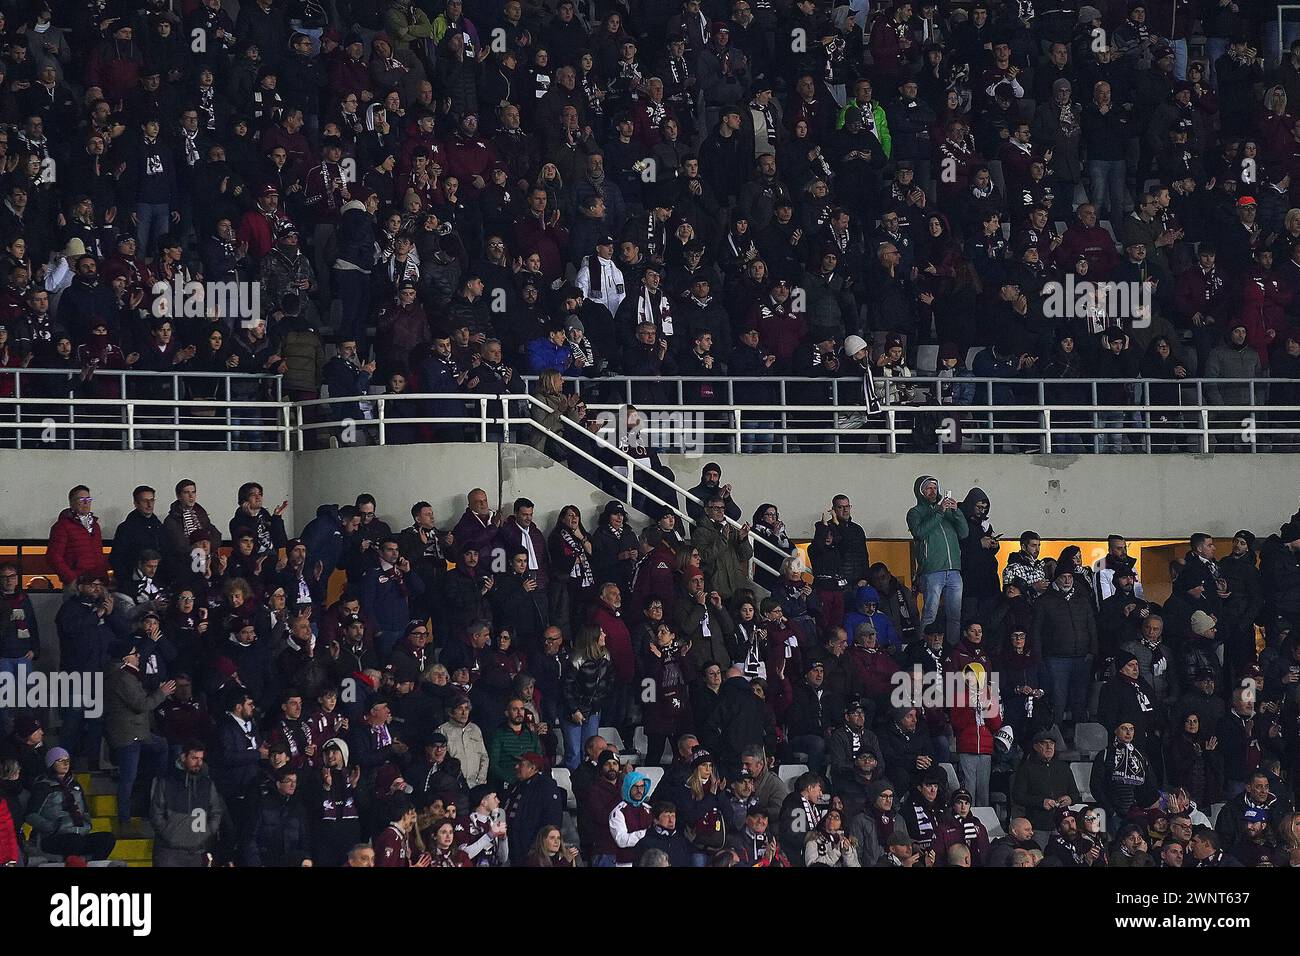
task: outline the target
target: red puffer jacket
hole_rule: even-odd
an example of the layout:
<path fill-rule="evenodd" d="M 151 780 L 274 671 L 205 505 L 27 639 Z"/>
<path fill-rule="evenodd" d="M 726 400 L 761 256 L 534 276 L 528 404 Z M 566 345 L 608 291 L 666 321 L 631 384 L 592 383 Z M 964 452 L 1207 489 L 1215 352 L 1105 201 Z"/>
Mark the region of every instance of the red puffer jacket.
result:
<path fill-rule="evenodd" d="M 103 550 L 102 533 L 98 518 L 94 518 L 89 532 L 82 524 L 70 507 L 61 513 L 50 531 L 47 555 L 49 563 L 65 585 L 72 584 L 81 573 L 91 572 L 108 575 L 108 560 Z"/>
<path fill-rule="evenodd" d="M 957 751 L 961 753 L 982 755 L 994 753 L 993 735 L 1001 728 L 1002 722 L 1000 707 L 994 701 L 985 704 L 983 723 L 977 722 L 975 708 L 971 706 L 954 706 L 949 709 L 949 717 L 956 739 Z"/>

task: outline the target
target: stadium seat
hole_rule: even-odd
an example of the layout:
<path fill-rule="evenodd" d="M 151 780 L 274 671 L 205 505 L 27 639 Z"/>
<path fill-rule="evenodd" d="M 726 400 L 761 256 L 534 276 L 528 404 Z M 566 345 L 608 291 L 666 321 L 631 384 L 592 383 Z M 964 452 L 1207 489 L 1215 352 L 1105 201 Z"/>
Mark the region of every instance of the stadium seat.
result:
<path fill-rule="evenodd" d="M 1216 825 L 1218 816 L 1226 804 L 1222 802 L 1213 804 L 1208 815 L 1212 827 Z"/>
<path fill-rule="evenodd" d="M 985 825 L 990 841 L 1005 835 L 1005 831 L 995 809 L 991 807 L 971 807 L 971 813 Z"/>
<path fill-rule="evenodd" d="M 624 743 L 620 733 L 617 729 L 610 727 L 601 727 L 598 732 L 610 745 L 614 749 L 621 752 L 624 748 Z"/>
<path fill-rule="evenodd" d="M 784 782 L 792 786 L 794 781 L 801 775 L 810 769 L 804 764 L 784 764 L 778 770 L 778 777 Z"/>
<path fill-rule="evenodd" d="M 950 763 L 941 763 L 937 765 L 946 772 L 948 780 L 948 791 L 949 795 L 961 786 L 960 781 L 955 766 Z"/>
<path fill-rule="evenodd" d="M 1093 764 L 1089 761 L 1071 761 L 1070 767 L 1081 798 L 1085 802 L 1093 802 L 1094 798 L 1090 790 L 1090 782 Z"/>
<path fill-rule="evenodd" d="M 1101 724 L 1095 723 L 1080 723 L 1076 725 L 1074 745 L 1076 749 L 1084 759 L 1090 759 L 1103 751 L 1110 742 L 1109 735 Z"/>
<path fill-rule="evenodd" d="M 573 790 L 571 780 L 571 773 L 569 769 L 561 767 L 552 768 L 551 775 L 555 783 L 566 791 L 567 795 L 566 802 L 566 808 L 572 810 L 576 809 L 576 799 Z"/>
<path fill-rule="evenodd" d="M 933 375 L 937 370 L 939 345 L 919 345 L 917 351 L 916 365 L 918 372 L 924 375 Z"/>
<path fill-rule="evenodd" d="M 650 792 L 647 795 L 648 798 L 655 793 L 661 783 L 664 776 L 664 771 L 662 767 L 654 766 L 645 766 L 643 767 L 638 767 L 637 771 L 643 774 L 649 779 L 651 786 Z"/>

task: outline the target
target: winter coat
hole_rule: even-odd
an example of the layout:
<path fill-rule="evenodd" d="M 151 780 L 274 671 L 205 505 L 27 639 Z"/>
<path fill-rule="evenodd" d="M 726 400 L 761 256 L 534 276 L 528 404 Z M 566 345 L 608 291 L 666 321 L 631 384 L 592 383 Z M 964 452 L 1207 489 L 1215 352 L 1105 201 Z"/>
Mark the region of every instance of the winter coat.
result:
<path fill-rule="evenodd" d="M 244 843 L 243 865 L 251 867 L 287 867 L 298 866 L 312 855 L 311 833 L 302 801 L 296 794 L 286 798 L 276 791 L 264 797 L 255 815 L 250 833 Z"/>
<path fill-rule="evenodd" d="M 36 836 L 41 837 L 52 835 L 84 835 L 91 832 L 92 823 L 84 791 L 80 783 L 74 778 L 68 781 L 69 786 L 66 793 L 54 776 L 53 768 L 35 782 L 28 804 L 25 822 L 31 825 Z"/>
<path fill-rule="evenodd" d="M 162 520 L 155 514 L 145 515 L 134 509 L 115 529 L 111 543 L 112 547 L 109 561 L 117 583 L 128 581 L 135 570 L 141 552 L 146 549 L 157 551 L 161 556 L 163 549 Z"/>
<path fill-rule="evenodd" d="M 960 540 L 963 598 L 982 598 L 995 597 L 1002 591 L 998 573 L 998 549 L 985 549 L 981 543 L 983 536 L 995 534 L 992 523 L 986 515 L 987 529 L 975 517 L 975 507 L 980 502 L 989 503 L 988 495 L 980 488 L 974 487 L 968 493 L 959 506 L 968 523 L 969 533 Z"/>
<path fill-rule="evenodd" d="M 566 719 L 577 710 L 587 717 L 601 712 L 607 707 L 612 695 L 614 673 L 613 662 L 608 658 L 586 658 L 574 657 L 563 675 L 561 689 L 563 702 L 562 711 Z"/>
<path fill-rule="evenodd" d="M 150 818 L 156 847 L 193 853 L 204 852 L 213 846 L 225 812 L 225 806 L 211 779 L 207 766 L 203 766 L 195 773 L 186 772 L 178 762 L 155 779 L 151 795 Z M 195 811 L 202 811 L 203 816 L 196 815 Z M 201 819 L 203 826 L 196 825 Z"/>
<path fill-rule="evenodd" d="M 1054 826 L 1053 820 L 1054 810 L 1044 809 L 1043 802 L 1048 799 L 1055 799 L 1068 794 L 1072 804 L 1079 803 L 1080 795 L 1072 771 L 1068 763 L 1061 759 L 1045 760 L 1034 751 L 1028 755 L 1017 769 L 1012 784 L 1011 802 L 1021 807 L 1025 815 L 1036 830 L 1051 830 Z"/>
<path fill-rule="evenodd" d="M 1096 621 L 1088 596 L 1080 591 L 1068 600 L 1055 588 L 1049 587 L 1036 602 L 1029 637 L 1031 647 L 1039 649 L 1044 657 L 1083 657 L 1097 652 L 1097 638 Z"/>
<path fill-rule="evenodd" d="M 448 737 L 448 753 L 459 761 L 467 784 L 471 788 L 487 782 L 490 764 L 489 756 L 482 733 L 478 725 L 471 721 L 462 726 L 450 720 L 438 727 L 438 732 Z"/>
<path fill-rule="evenodd" d="M 978 867 L 983 865 L 989 849 L 989 840 L 986 828 L 973 814 L 961 820 L 950 813 L 943 816 L 937 825 L 933 846 L 937 864 L 946 862 L 949 848 L 959 844 L 965 845 L 970 851 L 972 866 Z M 966 823 L 974 824 L 975 836 L 973 840 L 966 839 Z"/>
<path fill-rule="evenodd" d="M 119 666 L 108 671 L 105 676 L 105 736 L 112 747 L 124 746 L 136 741 L 148 739 L 151 733 L 151 717 L 153 710 L 167 698 L 160 689 L 147 694 L 140 673 L 130 668 Z"/>
<path fill-rule="evenodd" d="M 748 584 L 747 563 L 754 555 L 752 546 L 747 539 L 740 536 L 737 529 L 733 529 L 726 538 L 708 520 L 696 526 L 691 542 L 700 552 L 701 566 L 711 589 L 719 592 L 724 601 L 730 599 L 734 593 Z"/>
<path fill-rule="evenodd" d="M 917 503 L 906 515 L 907 524 L 915 543 L 915 557 L 918 575 L 961 569 L 961 541 L 970 533 L 966 518 L 959 507 L 947 512 L 940 512 L 938 502 L 932 505 L 921 493 L 922 486 L 933 476 L 919 476 L 914 484 L 914 492 Z"/>
<path fill-rule="evenodd" d="M 102 532 L 98 517 L 93 517 L 88 531 L 71 508 L 63 510 L 50 530 L 47 554 L 48 562 L 65 586 L 72 585 L 79 574 L 87 572 L 106 575 L 109 569 L 108 559 L 103 550 Z"/>

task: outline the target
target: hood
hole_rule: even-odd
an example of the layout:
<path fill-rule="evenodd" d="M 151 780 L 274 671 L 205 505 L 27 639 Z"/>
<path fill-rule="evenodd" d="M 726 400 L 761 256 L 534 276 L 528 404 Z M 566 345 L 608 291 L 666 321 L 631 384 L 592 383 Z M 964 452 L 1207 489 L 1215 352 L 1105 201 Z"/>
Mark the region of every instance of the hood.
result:
<path fill-rule="evenodd" d="M 624 801 L 634 806 L 640 807 L 649 799 L 653 786 L 648 776 L 637 771 L 632 771 L 626 775 L 622 783 L 621 794 Z M 645 794 L 641 801 L 634 801 L 631 796 L 631 789 L 637 782 L 643 782 L 646 786 Z"/>
<path fill-rule="evenodd" d="M 936 477 L 928 475 L 922 475 L 915 480 L 914 485 L 914 495 L 918 504 L 932 506 L 922 494 L 921 490 L 924 484 L 929 481 L 937 481 Z"/>
<path fill-rule="evenodd" d="M 959 505 L 960 509 L 968 520 L 974 520 L 975 507 L 981 502 L 983 502 L 990 505 L 989 514 L 991 516 L 991 503 L 986 493 L 980 487 L 972 487 L 968 493 Z"/>
<path fill-rule="evenodd" d="M 867 585 L 858 589 L 857 594 L 857 600 L 860 606 L 869 602 L 875 604 L 879 607 L 881 601 L 879 593 L 873 586 Z"/>
<path fill-rule="evenodd" d="M 366 208 L 365 204 L 358 200 L 353 199 L 344 204 L 341 210 L 341 214 L 351 210 L 355 210 L 365 212 Z"/>
<path fill-rule="evenodd" d="M 343 757 L 345 766 L 349 766 L 350 756 L 349 747 L 344 739 L 337 737 L 333 737 L 326 741 L 321 749 L 332 746 L 337 746 L 340 750 Z"/>
<path fill-rule="evenodd" d="M 315 513 L 317 517 L 323 519 L 330 518 L 337 522 L 338 518 L 339 505 L 335 504 L 323 504 L 318 506 Z"/>

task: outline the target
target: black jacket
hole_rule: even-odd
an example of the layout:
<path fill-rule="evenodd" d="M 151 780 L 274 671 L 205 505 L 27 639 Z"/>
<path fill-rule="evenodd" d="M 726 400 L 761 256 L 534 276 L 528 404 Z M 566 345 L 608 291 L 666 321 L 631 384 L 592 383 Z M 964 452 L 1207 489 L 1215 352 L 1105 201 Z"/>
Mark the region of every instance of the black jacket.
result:
<path fill-rule="evenodd" d="M 296 794 L 287 798 L 274 791 L 263 798 L 253 821 L 250 833 L 244 844 L 243 864 L 252 867 L 299 867 L 303 860 L 311 858 L 312 850 L 311 832 L 302 803 Z"/>
<path fill-rule="evenodd" d="M 145 550 L 154 550 L 161 556 L 163 548 L 162 520 L 155 514 L 146 515 L 134 509 L 115 529 L 111 543 L 112 547 L 109 562 L 119 587 L 130 579 L 137 565 L 140 553 Z"/>
<path fill-rule="evenodd" d="M 1045 657 L 1081 657 L 1098 652 L 1096 621 L 1088 595 L 1079 590 L 1069 601 L 1058 591 L 1049 587 L 1036 602 L 1030 635 L 1031 647 L 1038 648 Z"/>
<path fill-rule="evenodd" d="M 542 771 L 526 781 L 516 782 L 510 789 L 505 801 L 510 859 L 522 865 L 538 833 L 546 825 L 561 826 L 566 796 L 550 776 Z"/>

